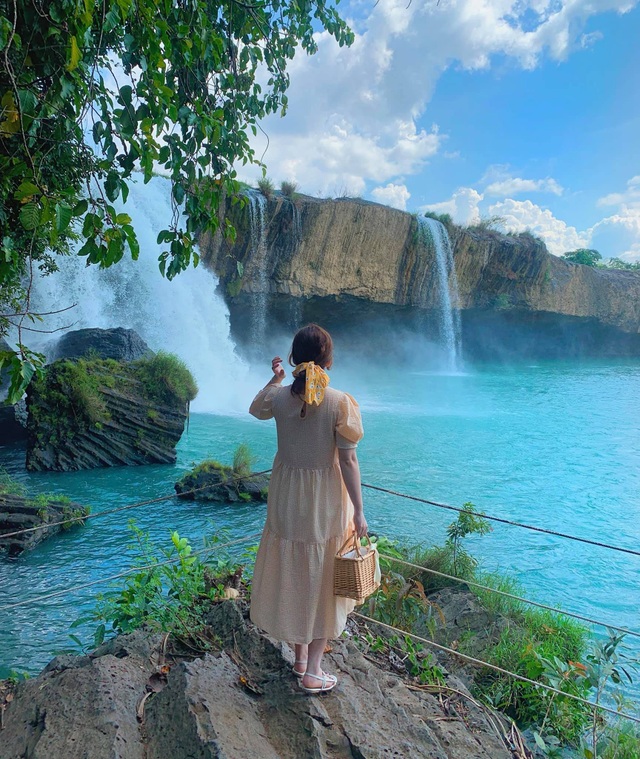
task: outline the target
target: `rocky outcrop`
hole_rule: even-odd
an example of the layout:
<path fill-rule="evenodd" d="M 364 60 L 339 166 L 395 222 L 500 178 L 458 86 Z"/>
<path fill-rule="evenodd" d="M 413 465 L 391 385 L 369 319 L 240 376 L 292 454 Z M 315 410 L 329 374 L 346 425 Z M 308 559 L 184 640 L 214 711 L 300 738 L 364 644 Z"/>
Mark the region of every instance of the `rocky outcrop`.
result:
<path fill-rule="evenodd" d="M 221 647 L 217 652 L 181 661 L 164 657 L 161 638 L 139 632 L 110 641 L 88 656 L 55 658 L 39 677 L 20 683 L 5 710 L 0 759 L 36 759 L 40 757 L 64 757 L 70 759 L 179 759 L 186 757 L 230 759 L 386 759 L 391 756 L 400 759 L 510 759 L 513 755 L 501 736 L 499 720 L 488 718 L 460 681 L 450 675 L 448 685 L 458 691 L 441 698 L 419 689 L 411 689 L 398 674 L 381 669 L 364 657 L 354 642 L 339 640 L 326 658 L 326 668 L 339 676 L 338 688 L 325 697 L 304 695 L 291 670 L 293 655 L 289 648 L 266 637 L 248 622 L 243 607 L 229 600 L 215 607 L 207 620 Z"/>
<path fill-rule="evenodd" d="M 25 550 L 30 549 L 59 532 L 84 523 L 81 518 L 89 513 L 89 509 L 66 498 L 54 496 L 41 496 L 31 499 L 19 494 L 7 492 L 0 489 L 0 553 L 4 552 L 10 556 L 17 556 Z M 32 530 L 18 535 L 13 534 L 23 530 Z"/>
<path fill-rule="evenodd" d="M 99 467 L 156 463 L 173 463 L 177 460 L 175 447 L 183 432 L 188 412 L 188 403 L 198 391 L 186 367 L 173 364 L 172 357 L 160 356 L 131 363 L 97 359 L 76 361 L 64 360 L 55 362 L 47 367 L 43 377 L 31 382 L 27 392 L 28 430 L 26 466 L 31 471 L 69 471 Z M 179 383 L 172 383 L 176 376 L 163 376 L 167 363 L 172 373 L 180 372 Z"/>
<path fill-rule="evenodd" d="M 205 461 L 183 476 L 174 486 L 178 497 L 191 500 L 223 503 L 266 502 L 267 498 L 269 479 L 268 475 L 260 475 L 250 474 L 242 476 L 235 472 L 232 467 L 225 466 L 215 461 Z"/>
<path fill-rule="evenodd" d="M 87 328 L 67 332 L 62 336 L 53 349 L 51 359 L 53 361 L 65 358 L 70 358 L 74 359 L 89 356 L 102 359 L 111 359 L 129 362 L 153 355 L 147 344 L 134 330 L 121 328 L 106 329 L 94 328 Z"/>
<path fill-rule="evenodd" d="M 398 325 L 412 325 L 428 336 L 437 334 L 440 299 L 435 252 L 420 233 L 418 219 L 413 215 L 370 202 L 351 199 L 320 200 L 303 196 L 293 200 L 277 195 L 266 204 L 264 229 L 252 222 L 248 209 L 231 208 L 229 215 L 238 232 L 236 241 L 202 238 L 205 262 L 217 273 L 230 308 L 233 328 L 240 338 L 250 332 L 253 309 L 258 302 L 266 306 L 272 321 L 286 327 L 316 319 L 337 331 L 349 323 L 358 330 L 372 319 L 382 317 Z M 568 263 L 548 253 L 543 242 L 529 234 L 510 236 L 483 229 L 465 229 L 450 225 L 449 230 L 453 247 L 466 349 L 490 355 L 521 348 L 524 353 L 640 354 L 640 272 L 600 269 Z"/>

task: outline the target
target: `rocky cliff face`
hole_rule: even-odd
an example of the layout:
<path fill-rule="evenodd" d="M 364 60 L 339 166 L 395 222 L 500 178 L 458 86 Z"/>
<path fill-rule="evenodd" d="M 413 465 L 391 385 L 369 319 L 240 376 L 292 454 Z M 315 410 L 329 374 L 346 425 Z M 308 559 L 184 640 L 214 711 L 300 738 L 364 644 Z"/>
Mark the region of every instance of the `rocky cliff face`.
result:
<path fill-rule="evenodd" d="M 232 314 L 232 326 L 240 337 L 249 330 L 250 312 L 261 302 L 272 319 L 280 323 L 319 319 L 333 328 L 378 316 L 406 320 L 422 315 L 427 329 L 435 332 L 441 303 L 434 246 L 424 243 L 416 217 L 384 206 L 354 199 L 319 200 L 303 196 L 293 200 L 277 195 L 264 205 L 262 229 L 259 223 L 261 214 L 234 206 L 229 213 L 238 233 L 234 244 L 219 238 L 201 240 L 205 261 L 218 275 Z M 542 353 L 555 350 L 560 353 L 640 354 L 640 272 L 603 270 L 567 263 L 548 253 L 543 243 L 530 235 L 509 236 L 490 231 L 475 231 L 450 227 L 466 348 L 483 355 L 524 346 L 524 353 L 534 351 L 534 343 L 546 345 Z"/>

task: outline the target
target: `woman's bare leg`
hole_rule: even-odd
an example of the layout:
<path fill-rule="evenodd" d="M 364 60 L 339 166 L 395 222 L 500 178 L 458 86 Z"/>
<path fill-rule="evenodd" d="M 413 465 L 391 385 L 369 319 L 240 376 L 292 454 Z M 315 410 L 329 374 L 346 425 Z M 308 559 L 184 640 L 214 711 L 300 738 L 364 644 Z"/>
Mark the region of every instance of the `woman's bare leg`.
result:
<path fill-rule="evenodd" d="M 307 673 L 312 675 L 321 676 L 323 673 L 321 667 L 321 662 L 327 643 L 327 638 L 313 640 L 308 646 L 308 654 Z M 314 688 L 319 686 L 319 682 L 317 677 L 310 677 L 306 674 L 301 683 L 306 687 Z"/>
<path fill-rule="evenodd" d="M 307 668 L 309 644 L 294 644 L 295 658 L 294 671 L 295 671 L 303 675 Z"/>

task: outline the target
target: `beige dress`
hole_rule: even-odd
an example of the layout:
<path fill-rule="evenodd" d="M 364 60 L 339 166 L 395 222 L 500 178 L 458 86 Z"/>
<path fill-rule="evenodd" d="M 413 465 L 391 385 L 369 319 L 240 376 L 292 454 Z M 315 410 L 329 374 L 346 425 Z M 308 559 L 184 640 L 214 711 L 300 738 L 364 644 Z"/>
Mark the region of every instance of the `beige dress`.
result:
<path fill-rule="evenodd" d="M 338 448 L 355 448 L 363 433 L 358 403 L 348 394 L 327 387 L 321 406 L 307 406 L 305 416 L 301 417 L 302 401 L 292 394 L 288 386 L 269 386 L 258 393 L 250 408 L 250 413 L 260 419 L 276 418 L 278 448 L 270 481 L 266 521 L 257 555 L 251 593 L 251 619 L 259 627 L 279 640 L 304 644 L 314 639 L 338 637 L 344 629 L 348 613 L 354 608 L 354 601 L 333 595 L 333 570 L 334 556 L 353 529 L 353 506 L 344 485 L 338 461 Z"/>

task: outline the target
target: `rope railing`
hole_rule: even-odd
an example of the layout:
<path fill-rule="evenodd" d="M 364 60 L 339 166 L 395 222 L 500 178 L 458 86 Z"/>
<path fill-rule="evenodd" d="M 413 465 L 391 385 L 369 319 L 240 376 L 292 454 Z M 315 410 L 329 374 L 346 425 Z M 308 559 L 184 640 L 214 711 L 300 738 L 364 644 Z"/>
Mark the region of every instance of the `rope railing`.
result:
<path fill-rule="evenodd" d="M 589 706 L 594 709 L 600 710 L 631 721 L 640 725 L 640 718 L 632 715 L 566 692 L 519 674 L 515 673 L 503 668 L 460 652 L 431 640 L 406 631 L 357 612 L 352 612 L 354 616 L 367 622 L 390 630 L 402 636 L 408 637 L 425 644 L 475 665 L 486 667 L 492 670 L 509 676 L 517 680 L 531 684 L 539 688 L 576 701 Z"/>
<path fill-rule="evenodd" d="M 71 594 L 84 589 L 109 582 L 139 572 L 173 564 L 181 562 L 180 556 L 174 558 L 145 565 L 138 565 L 119 573 L 63 589 L 13 603 L 0 606 L 0 611 L 5 611 L 26 605 L 38 603 L 52 598 Z M 189 557 L 205 555 L 227 547 L 240 544 L 258 538 L 262 532 L 257 532 L 238 539 L 190 552 Z"/>
<path fill-rule="evenodd" d="M 71 516 L 65 519 L 53 522 L 48 522 L 38 525 L 7 533 L 0 533 L 0 539 L 10 538 L 57 526 L 69 526 L 76 522 L 83 523 L 88 520 L 106 516 L 132 509 L 182 497 L 206 490 L 223 486 L 233 482 L 255 478 L 270 473 L 272 469 L 267 469 L 250 475 L 230 477 L 226 481 L 207 485 L 187 491 L 179 494 L 175 492 L 171 494 L 110 509 L 88 514 L 83 516 Z"/>
<path fill-rule="evenodd" d="M 395 563 L 414 568 L 426 573 L 497 594 L 505 597 L 559 614 L 574 618 L 587 623 L 600 626 L 632 636 L 640 638 L 640 633 L 629 629 L 620 627 L 585 616 L 547 605 L 504 591 L 470 580 L 458 577 L 435 570 L 385 554 L 379 553 L 380 557 Z"/>
<path fill-rule="evenodd" d="M 610 544 L 557 531 L 485 514 L 476 514 L 484 519 L 541 533 L 607 549 L 625 553 L 636 556 L 640 556 L 640 551 Z M 468 509 L 453 506 L 437 502 L 374 485 L 362 483 L 362 487 L 387 494 L 444 509 L 460 513 L 469 513 Z"/>
<path fill-rule="evenodd" d="M 200 491 L 222 486 L 229 483 L 243 479 L 250 479 L 270 473 L 273 469 L 267 469 L 244 477 L 238 476 L 229 478 L 226 482 L 210 484 L 178 494 L 174 492 L 167 495 L 107 510 L 88 514 L 84 516 L 72 516 L 56 522 L 50 522 L 7 533 L 0 533 L 0 540 L 55 526 L 68 525 L 117 513 L 136 508 L 186 496 Z M 482 518 L 488 520 L 582 543 L 633 555 L 640 556 L 640 551 L 589 539 L 533 525 L 522 523 L 491 515 L 481 514 Z M 418 502 L 459 513 L 469 513 L 467 509 L 437 502 L 363 482 L 362 487 L 375 491 Z"/>

